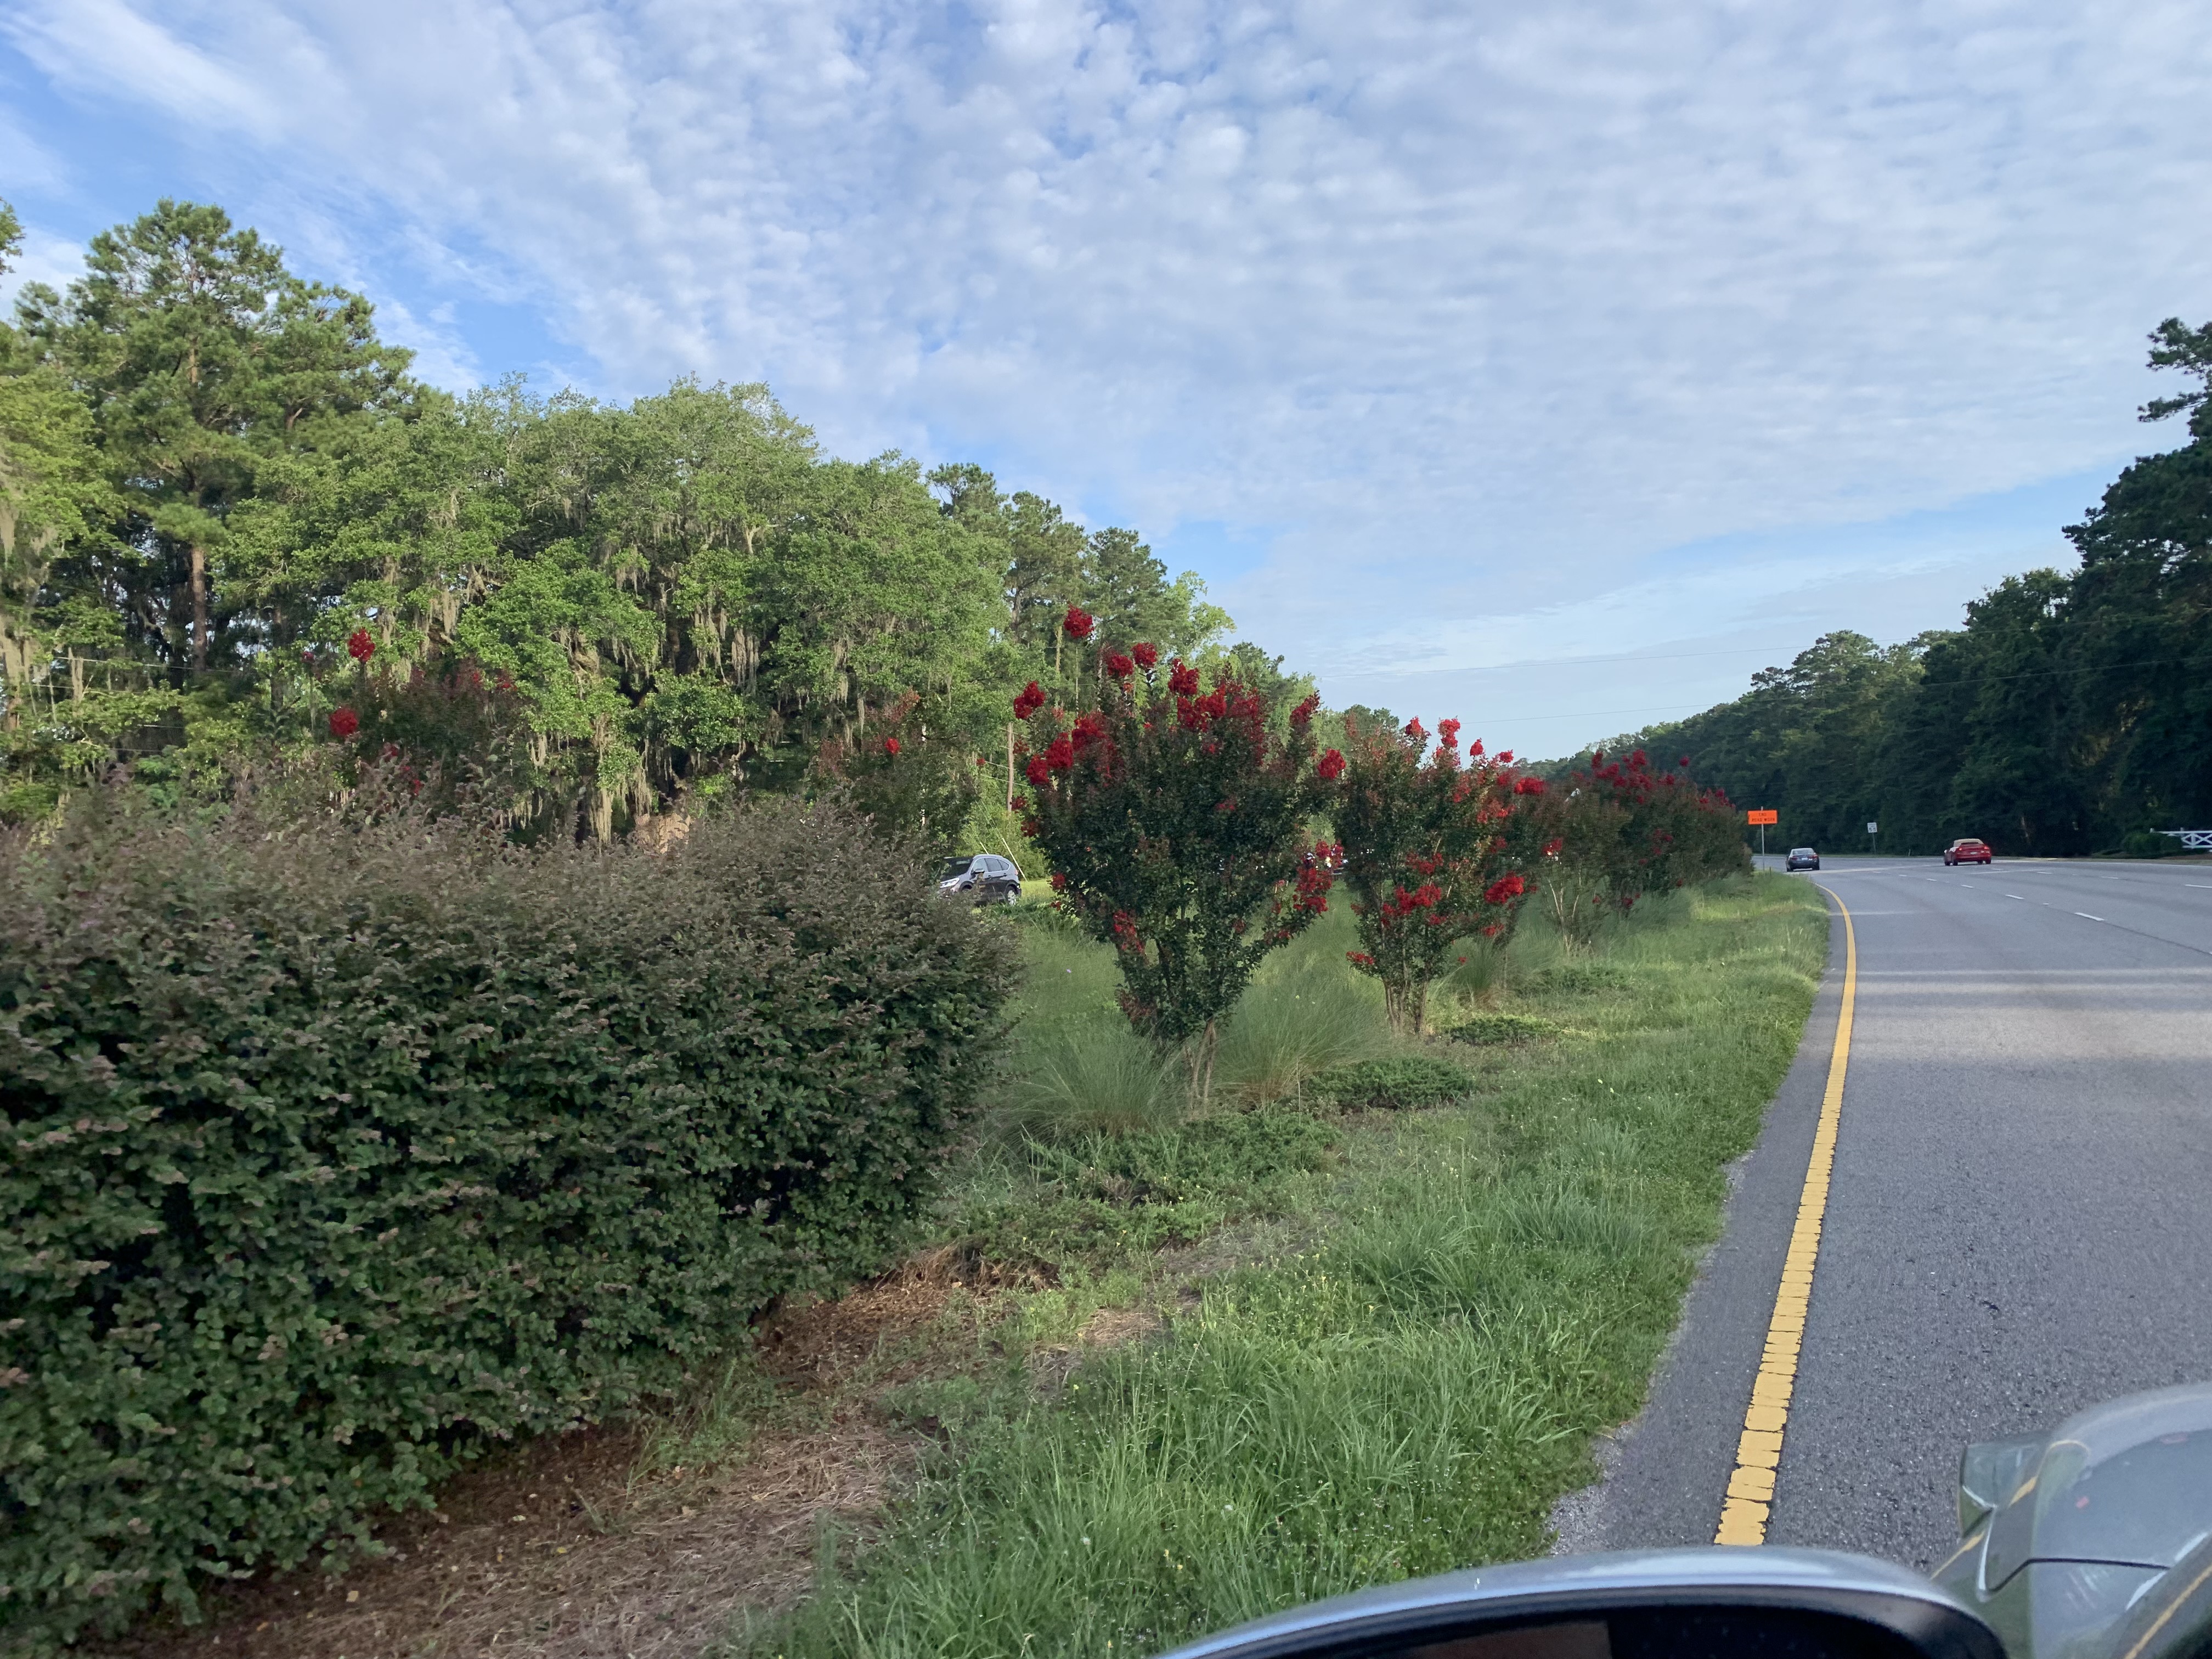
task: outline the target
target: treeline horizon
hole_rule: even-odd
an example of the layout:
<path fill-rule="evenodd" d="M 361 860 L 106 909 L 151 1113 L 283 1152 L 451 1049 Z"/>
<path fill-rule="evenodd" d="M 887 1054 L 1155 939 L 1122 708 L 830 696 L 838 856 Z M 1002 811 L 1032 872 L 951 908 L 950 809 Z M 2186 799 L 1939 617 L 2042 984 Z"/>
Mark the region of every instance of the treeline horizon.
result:
<path fill-rule="evenodd" d="M 1769 847 L 1808 844 L 1837 851 L 1865 850 L 1874 821 L 1881 850 L 1929 854 L 1963 836 L 1982 837 L 2005 855 L 2160 854 L 2180 848 L 2159 830 L 2212 828 L 2212 322 L 2193 330 L 2170 318 L 2151 335 L 2150 365 L 2195 377 L 2195 387 L 2143 406 L 2147 422 L 2186 415 L 2187 442 L 2125 467 L 2080 523 L 2063 527 L 2081 561 L 2071 573 L 2045 568 L 2006 579 L 1967 605 L 1965 625 L 1887 646 L 1845 629 L 1823 635 L 1788 665 L 1759 672 L 1744 695 L 1699 714 L 1620 736 L 1599 748 L 1688 757 L 1701 781 L 1723 788 L 1739 807 L 1777 810 Z"/>
<path fill-rule="evenodd" d="M 1253 643 L 1224 641 L 1233 624 L 1191 572 L 1173 578 L 1134 530 L 1087 527 L 975 465 L 830 457 L 763 385 L 704 385 L 690 378 L 627 404 L 528 393 L 516 380 L 457 397 L 411 378 L 410 353 L 381 340 L 366 297 L 298 277 L 276 249 L 213 206 L 169 201 L 91 240 L 83 275 L 63 290 L 27 284 L 0 336 L 0 822 L 40 818 L 70 788 L 117 770 L 177 796 L 212 787 L 244 757 L 337 767 L 345 782 L 398 750 L 461 775 L 527 833 L 620 834 L 653 813 L 733 793 L 854 787 L 871 808 L 939 838 L 1006 839 L 1002 769 L 1010 698 L 1031 679 L 1073 702 L 1058 623 L 1071 605 L 1093 614 L 1103 638 L 1154 645 L 1276 693 L 1307 688 Z M 15 216 L 0 203 L 0 270 L 21 245 Z"/>

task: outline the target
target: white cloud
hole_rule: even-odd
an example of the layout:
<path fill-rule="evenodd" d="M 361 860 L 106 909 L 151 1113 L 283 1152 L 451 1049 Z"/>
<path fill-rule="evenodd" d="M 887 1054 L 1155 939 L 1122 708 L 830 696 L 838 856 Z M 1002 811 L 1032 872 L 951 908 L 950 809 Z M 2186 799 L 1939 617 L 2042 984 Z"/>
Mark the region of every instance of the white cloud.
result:
<path fill-rule="evenodd" d="M 651 0 L 630 9 L 465 0 L 331 6 L 297 0 L 51 0 L 18 13 L 17 45 L 78 96 L 162 100 L 179 124 L 253 145 L 285 189 L 352 191 L 385 204 L 468 285 L 531 292 L 621 392 L 683 373 L 768 380 L 839 447 L 995 455 L 1018 481 L 1146 525 L 1288 526 L 1260 568 L 1220 586 L 1247 628 L 1297 660 L 1454 653 L 1503 630 L 1524 654 L 1557 654 L 1569 602 L 1628 594 L 1647 624 L 1686 627 L 1721 562 L 1661 554 L 1718 537 L 1875 520 L 2106 465 L 2150 445 L 2133 426 L 2144 331 L 2166 313 L 2212 311 L 2212 126 L 2201 117 L 2212 38 L 2190 0 L 2000 8 L 1970 0 L 1834 7 L 1572 2 L 1540 9 L 1336 0 L 1264 5 L 998 0 L 939 9 L 805 0 Z"/>

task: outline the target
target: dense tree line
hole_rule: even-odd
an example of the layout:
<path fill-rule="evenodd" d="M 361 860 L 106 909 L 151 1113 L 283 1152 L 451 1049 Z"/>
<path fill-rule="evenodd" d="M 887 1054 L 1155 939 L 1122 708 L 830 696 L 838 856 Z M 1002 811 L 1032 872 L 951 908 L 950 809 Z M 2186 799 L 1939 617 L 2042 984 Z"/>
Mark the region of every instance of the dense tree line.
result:
<path fill-rule="evenodd" d="M 1787 665 L 1763 671 L 1737 700 L 1609 744 L 1692 757 L 1700 779 L 1723 788 L 1739 805 L 1777 808 L 1782 843 L 1863 848 L 1867 821 L 1879 822 L 1884 849 L 1926 852 L 1970 835 L 2013 855 L 2175 849 L 2156 830 L 2212 827 L 2212 323 L 2192 330 L 2171 319 L 2152 335 L 2151 364 L 2193 376 L 2194 387 L 2144 407 L 2146 421 L 2186 416 L 2188 442 L 2129 465 L 2082 521 L 2065 529 L 2081 562 L 2071 574 L 2045 568 L 2008 579 L 1968 606 L 1965 626 L 1885 647 L 1855 632 L 1826 634 Z"/>
<path fill-rule="evenodd" d="M 677 385 L 626 405 L 528 392 L 518 380 L 456 398 L 410 378 L 409 353 L 380 339 L 368 300 L 293 275 L 277 250 L 214 207 L 171 202 L 92 240 L 84 275 L 63 293 L 29 284 L 0 337 L 0 818 L 40 816 L 72 785 L 126 766 L 142 784 L 203 787 L 246 757 L 329 753 L 358 769 L 417 738 L 432 757 L 465 760 L 522 825 L 608 836 L 680 800 L 843 781 L 950 836 L 995 807 L 1010 690 L 1065 675 L 1054 619 L 1078 603 L 1115 629 L 1193 657 L 1219 656 L 1229 620 L 1189 574 L 1175 581 L 1133 531 L 1085 528 L 972 465 L 926 470 L 896 453 L 857 463 L 832 457 L 759 386 Z M 1281 677 L 1279 664 L 1241 644 L 1247 667 Z M 0 223 L 0 263 L 15 248 L 13 215 Z M 470 734 L 471 746 L 435 741 L 440 726 Z"/>

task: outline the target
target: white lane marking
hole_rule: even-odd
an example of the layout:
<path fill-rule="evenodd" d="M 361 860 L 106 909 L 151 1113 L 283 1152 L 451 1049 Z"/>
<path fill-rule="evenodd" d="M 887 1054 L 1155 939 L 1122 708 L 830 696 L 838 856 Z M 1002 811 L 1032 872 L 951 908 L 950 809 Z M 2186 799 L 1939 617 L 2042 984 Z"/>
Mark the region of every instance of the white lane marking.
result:
<path fill-rule="evenodd" d="M 2184 883 L 2185 886 L 2191 888 L 2212 890 L 2212 884 L 2203 884 Z"/>
<path fill-rule="evenodd" d="M 2021 895 L 2010 893 L 2006 893 L 2005 896 L 2011 898 L 2025 902 L 2025 896 Z"/>
<path fill-rule="evenodd" d="M 2103 922 L 2106 919 L 2084 913 L 2073 913 L 2081 918 Z"/>

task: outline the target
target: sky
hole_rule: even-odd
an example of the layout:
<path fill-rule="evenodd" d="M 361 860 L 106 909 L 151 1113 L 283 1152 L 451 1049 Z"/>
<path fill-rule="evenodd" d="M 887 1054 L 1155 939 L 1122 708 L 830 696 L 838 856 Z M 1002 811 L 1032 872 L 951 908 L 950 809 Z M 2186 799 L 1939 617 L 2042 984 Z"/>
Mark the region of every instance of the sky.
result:
<path fill-rule="evenodd" d="M 88 236 L 170 196 L 217 202 L 283 246 L 296 270 L 364 291 L 425 376 L 457 390 L 511 373 L 616 399 L 657 391 L 676 376 L 763 382 L 836 453 L 978 461 L 1091 524 L 1130 524 L 1332 701 L 1463 720 L 1492 745 L 1547 756 L 1725 699 L 1824 631 L 1851 627 L 1886 641 L 1960 622 L 1965 604 L 2007 574 L 2069 558 L 2062 534 L 2130 459 L 2179 441 L 2135 415 L 2161 387 L 2143 361 L 2156 322 L 2212 317 L 2212 40 L 2199 0 L 2008 5 L 1976 0 L 1301 3 L 593 0 L 11 0 L 0 9 L 0 185 L 28 229 L 22 279 L 66 282 Z"/>

